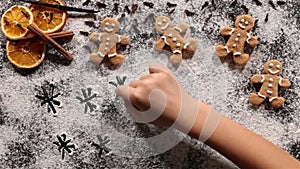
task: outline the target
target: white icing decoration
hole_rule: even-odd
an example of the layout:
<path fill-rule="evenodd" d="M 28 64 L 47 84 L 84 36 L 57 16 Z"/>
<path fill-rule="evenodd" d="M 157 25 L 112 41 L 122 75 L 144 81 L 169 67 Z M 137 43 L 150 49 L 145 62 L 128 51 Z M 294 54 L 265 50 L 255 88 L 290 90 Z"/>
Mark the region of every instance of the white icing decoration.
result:
<path fill-rule="evenodd" d="M 282 67 L 280 65 L 276 65 L 276 68 L 279 69 Z"/>
<path fill-rule="evenodd" d="M 161 28 L 161 30 L 165 30 L 169 27 L 169 23 L 166 24 L 166 25 Z"/>
<path fill-rule="evenodd" d="M 232 28 L 230 33 L 228 34 L 231 35 L 234 33 L 235 29 L 236 28 Z"/>
<path fill-rule="evenodd" d="M 160 26 L 162 25 L 162 22 L 160 22 L 156 23 Z"/>
<path fill-rule="evenodd" d="M 180 47 L 181 43 L 177 43 L 176 46 L 179 47 Z"/>
<path fill-rule="evenodd" d="M 242 35 L 239 33 L 236 35 L 239 37 Z"/>
<path fill-rule="evenodd" d="M 240 22 L 238 25 L 241 29 L 245 29 L 245 25 L 244 27 Z"/>
<path fill-rule="evenodd" d="M 160 37 L 164 40 L 165 44 L 169 45 L 169 43 L 167 41 L 165 36 Z"/>
<path fill-rule="evenodd" d="M 265 76 L 263 74 L 262 77 L 261 82 L 264 82 L 265 80 Z"/>
<path fill-rule="evenodd" d="M 251 34 L 249 33 L 247 33 L 247 40 L 246 40 L 248 44 L 251 38 Z"/>
<path fill-rule="evenodd" d="M 121 37 L 122 36 L 118 35 L 118 43 L 122 42 L 121 41 Z"/>
<path fill-rule="evenodd" d="M 233 44 L 234 49 L 237 45 L 235 44 Z"/>
<path fill-rule="evenodd" d="M 245 22 L 245 19 L 241 19 L 241 22 Z"/>
<path fill-rule="evenodd" d="M 173 53 L 176 54 L 181 54 L 181 51 L 179 50 L 174 50 Z"/>
<path fill-rule="evenodd" d="M 178 27 L 173 28 L 181 33 L 182 31 L 183 30 Z"/>
<path fill-rule="evenodd" d="M 167 36 L 171 37 L 174 35 L 170 34 Z"/>
<path fill-rule="evenodd" d="M 280 77 L 279 81 L 279 85 L 282 86 L 282 77 Z"/>
<path fill-rule="evenodd" d="M 108 41 L 111 39 L 109 38 L 105 39 Z"/>
<path fill-rule="evenodd" d="M 270 82 L 268 85 L 269 88 L 272 88 L 273 86 Z"/>
<path fill-rule="evenodd" d="M 249 25 L 249 22 L 247 21 L 244 23 L 247 25 Z"/>
<path fill-rule="evenodd" d="M 270 69 L 268 69 L 268 72 L 271 74 L 275 75 L 280 72 L 278 71 L 280 70 L 273 71 Z"/>
<path fill-rule="evenodd" d="M 109 58 L 113 57 L 117 55 L 117 53 L 112 53 L 114 54 L 109 54 L 108 56 Z"/>
<path fill-rule="evenodd" d="M 111 24 L 108 22 L 106 22 L 107 27 L 109 25 Z"/>
<path fill-rule="evenodd" d="M 273 82 L 273 78 L 270 78 L 269 81 L 272 82 Z"/>
<path fill-rule="evenodd" d="M 239 40 L 239 38 L 235 38 L 235 41 L 238 42 Z"/>
<path fill-rule="evenodd" d="M 113 32 L 113 29 L 108 29 L 110 28 L 105 27 L 105 31 L 110 33 Z"/>
<path fill-rule="evenodd" d="M 107 46 L 110 44 L 107 42 L 106 45 Z"/>
<path fill-rule="evenodd" d="M 101 33 L 99 33 L 98 36 L 98 41 L 101 42 Z"/>
<path fill-rule="evenodd" d="M 100 52 L 96 53 L 101 57 L 105 57 L 105 55 Z"/>
<path fill-rule="evenodd" d="M 258 95 L 263 98 L 264 98 L 265 100 L 266 96 L 262 95 L 259 91 L 258 94 Z"/>
<path fill-rule="evenodd" d="M 115 27 L 115 24 L 113 23 L 110 25 L 113 27 Z"/>
<path fill-rule="evenodd" d="M 236 56 L 240 56 L 241 54 L 241 52 L 236 52 L 232 55 Z"/>
<path fill-rule="evenodd" d="M 230 51 L 227 46 L 224 46 L 224 49 L 226 49 L 227 53 L 230 53 Z"/>
<path fill-rule="evenodd" d="M 270 63 L 269 66 L 271 68 L 275 65 L 272 63 Z"/>
<path fill-rule="evenodd" d="M 163 22 L 166 22 L 166 19 L 163 19 Z"/>
<path fill-rule="evenodd" d="M 277 97 L 273 97 L 268 99 L 270 100 L 268 101 L 272 102 L 273 100 L 279 98 Z"/>
<path fill-rule="evenodd" d="M 178 39 L 174 38 L 172 40 L 173 42 L 177 42 L 175 41 Z"/>
<path fill-rule="evenodd" d="M 270 90 L 265 91 L 269 94 L 270 94 L 274 93 Z"/>
<path fill-rule="evenodd" d="M 108 49 L 106 46 L 105 48 L 106 52 Z"/>
<path fill-rule="evenodd" d="M 190 44 L 190 42 L 189 42 L 184 45 L 184 49 L 186 49 Z"/>

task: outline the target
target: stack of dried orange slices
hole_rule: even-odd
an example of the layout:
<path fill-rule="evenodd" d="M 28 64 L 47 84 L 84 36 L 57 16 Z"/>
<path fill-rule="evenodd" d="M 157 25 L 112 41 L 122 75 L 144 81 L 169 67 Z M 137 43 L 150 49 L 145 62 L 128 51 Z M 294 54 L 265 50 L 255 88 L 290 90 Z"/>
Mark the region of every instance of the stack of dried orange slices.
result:
<path fill-rule="evenodd" d="M 31 5 L 28 9 L 28 7 L 17 5 L 15 5 L 10 8 L 2 15 L 1 22 L 1 28 L 3 32 L 7 38 L 6 49 L 7 56 L 10 62 L 18 68 L 33 68 L 39 65 L 44 59 L 46 51 L 46 44 L 39 38 L 26 38 L 32 34 L 27 28 L 29 25 L 34 24 L 42 31 L 47 34 L 60 31 L 62 30 L 66 23 L 67 17 L 67 12 L 65 11 L 38 5 Z M 65 5 L 64 0 L 39 0 L 50 4 L 54 4 Z"/>

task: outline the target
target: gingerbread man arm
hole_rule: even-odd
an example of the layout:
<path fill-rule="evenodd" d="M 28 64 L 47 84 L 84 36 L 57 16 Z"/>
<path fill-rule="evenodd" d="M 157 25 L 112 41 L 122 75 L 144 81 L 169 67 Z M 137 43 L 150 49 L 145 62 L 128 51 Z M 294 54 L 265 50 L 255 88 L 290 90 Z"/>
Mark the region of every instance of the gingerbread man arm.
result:
<path fill-rule="evenodd" d="M 291 86 L 291 82 L 287 79 L 283 78 L 280 77 L 279 84 L 281 87 L 286 88 Z"/>
<path fill-rule="evenodd" d="M 256 74 L 252 76 L 250 80 L 252 83 L 263 83 L 265 79 L 265 76 L 260 74 Z"/>
<path fill-rule="evenodd" d="M 184 23 L 179 23 L 178 25 L 173 28 L 179 32 L 181 36 L 184 36 L 186 33 L 188 29 L 188 25 Z"/>
<path fill-rule="evenodd" d="M 131 42 L 130 41 L 129 37 L 122 35 L 117 35 L 118 37 L 118 43 L 122 44 L 123 45 L 127 45 Z"/>
<path fill-rule="evenodd" d="M 258 43 L 258 38 L 254 36 L 253 36 L 249 33 L 247 33 L 247 38 L 248 36 L 247 41 L 247 42 L 251 47 L 255 47 Z"/>
<path fill-rule="evenodd" d="M 162 36 L 156 43 L 155 45 L 155 49 L 158 50 L 163 50 L 163 49 L 165 45 L 165 41 Z"/>
<path fill-rule="evenodd" d="M 236 29 L 229 26 L 225 26 L 221 28 L 220 33 L 222 36 L 228 36 L 232 35 L 232 34 L 235 30 Z"/>
<path fill-rule="evenodd" d="M 92 42 L 102 41 L 101 40 L 100 36 L 101 38 L 101 33 L 95 32 L 94 32 L 89 36 L 89 40 Z"/>

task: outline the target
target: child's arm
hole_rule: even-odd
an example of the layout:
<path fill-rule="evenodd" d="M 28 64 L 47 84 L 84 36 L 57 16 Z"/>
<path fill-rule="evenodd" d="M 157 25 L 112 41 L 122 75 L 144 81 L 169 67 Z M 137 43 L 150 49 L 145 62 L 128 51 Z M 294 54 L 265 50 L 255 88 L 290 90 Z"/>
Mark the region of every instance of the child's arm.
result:
<path fill-rule="evenodd" d="M 174 123 L 178 125 L 175 127 L 179 130 L 187 133 L 194 138 L 198 139 L 201 131 L 207 123 L 205 121 L 207 118 L 211 109 L 206 103 L 198 102 L 186 93 L 177 82 L 170 70 L 158 65 L 153 65 L 149 67 L 150 74 L 141 77 L 139 80 L 133 81 L 127 86 L 120 86 L 116 89 L 116 93 L 124 98 L 125 103 L 131 103 L 131 108 L 140 110 L 133 113 L 139 113 L 133 117 L 140 117 L 146 115 L 141 112 L 150 109 L 149 113 L 153 113 L 152 117 L 147 114 L 150 118 L 159 117 L 153 122 L 161 125 L 165 125 L 169 126 Z M 219 152 L 242 168 L 300 168 L 300 162 L 287 153 L 262 137 L 254 133 L 231 120 L 226 117 L 221 115 L 221 119 L 216 124 L 213 132 L 205 143 Z M 163 97 L 158 97 L 161 95 L 157 95 L 157 99 L 151 97 L 152 91 L 158 89 L 164 93 Z M 192 124 L 188 133 L 186 129 L 190 127 L 189 124 Z M 149 98 L 153 101 L 150 102 L 156 104 L 150 104 Z M 164 110 L 160 112 L 162 106 Z M 179 116 L 183 117 L 178 120 Z M 147 118 L 140 118 L 142 119 L 147 120 Z M 181 116 L 183 110 L 183 116 Z"/>

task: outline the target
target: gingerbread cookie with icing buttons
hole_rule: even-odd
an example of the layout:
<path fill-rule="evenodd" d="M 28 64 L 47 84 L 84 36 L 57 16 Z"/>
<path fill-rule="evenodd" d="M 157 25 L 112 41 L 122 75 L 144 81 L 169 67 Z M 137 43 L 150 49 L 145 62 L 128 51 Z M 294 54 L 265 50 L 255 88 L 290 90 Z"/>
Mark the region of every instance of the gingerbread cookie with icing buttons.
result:
<path fill-rule="evenodd" d="M 250 79 L 252 83 L 262 83 L 262 85 L 260 90 L 257 94 L 253 92 L 250 96 L 250 103 L 254 105 L 260 105 L 264 100 L 268 98 L 269 101 L 272 106 L 272 107 L 277 108 L 281 107 L 284 104 L 285 100 L 283 97 L 279 97 L 278 94 L 278 86 L 285 88 L 289 87 L 291 84 L 289 80 L 281 77 L 279 76 L 282 72 L 282 63 L 277 60 L 269 60 L 264 66 L 263 70 L 265 74 L 257 74 L 251 77 L 251 79 Z"/>
<path fill-rule="evenodd" d="M 258 43 L 258 38 L 254 36 L 252 36 L 250 32 L 251 30 L 254 26 L 254 22 L 253 18 L 249 15 L 241 15 L 236 19 L 234 28 L 227 26 L 221 28 L 220 32 L 222 36 L 230 36 L 229 39 L 225 45 L 218 45 L 216 48 L 216 53 L 220 58 L 224 58 L 230 54 L 232 54 L 234 62 L 238 65 L 245 66 L 248 61 L 250 57 L 248 53 L 244 53 L 245 44 L 248 43 L 251 47 L 255 47 Z"/>
<path fill-rule="evenodd" d="M 113 65 L 117 66 L 121 65 L 125 58 L 124 55 L 120 54 L 117 53 L 117 44 L 128 45 L 129 43 L 129 37 L 123 35 L 119 35 L 115 33 L 120 29 L 120 23 L 114 18 L 105 18 L 101 23 L 101 33 L 97 32 L 92 33 L 89 37 L 89 40 L 93 42 L 99 42 L 99 48 L 97 52 L 93 53 L 90 54 L 90 61 L 95 64 L 100 64 L 106 56 L 109 60 Z"/>
<path fill-rule="evenodd" d="M 172 54 L 170 57 L 170 61 L 174 64 L 178 64 L 182 61 L 183 57 L 183 51 L 185 51 L 190 54 L 193 54 L 197 48 L 198 47 L 198 43 L 196 39 L 192 38 L 188 39 L 187 40 L 183 38 L 186 33 L 188 29 L 188 25 L 181 23 L 176 26 L 173 26 L 172 22 L 168 17 L 162 16 L 160 16 L 156 18 L 155 24 L 155 28 L 161 36 L 160 39 L 156 42 L 155 47 L 156 50 L 163 50 L 165 46 L 169 46 L 170 50 L 171 50 Z"/>

